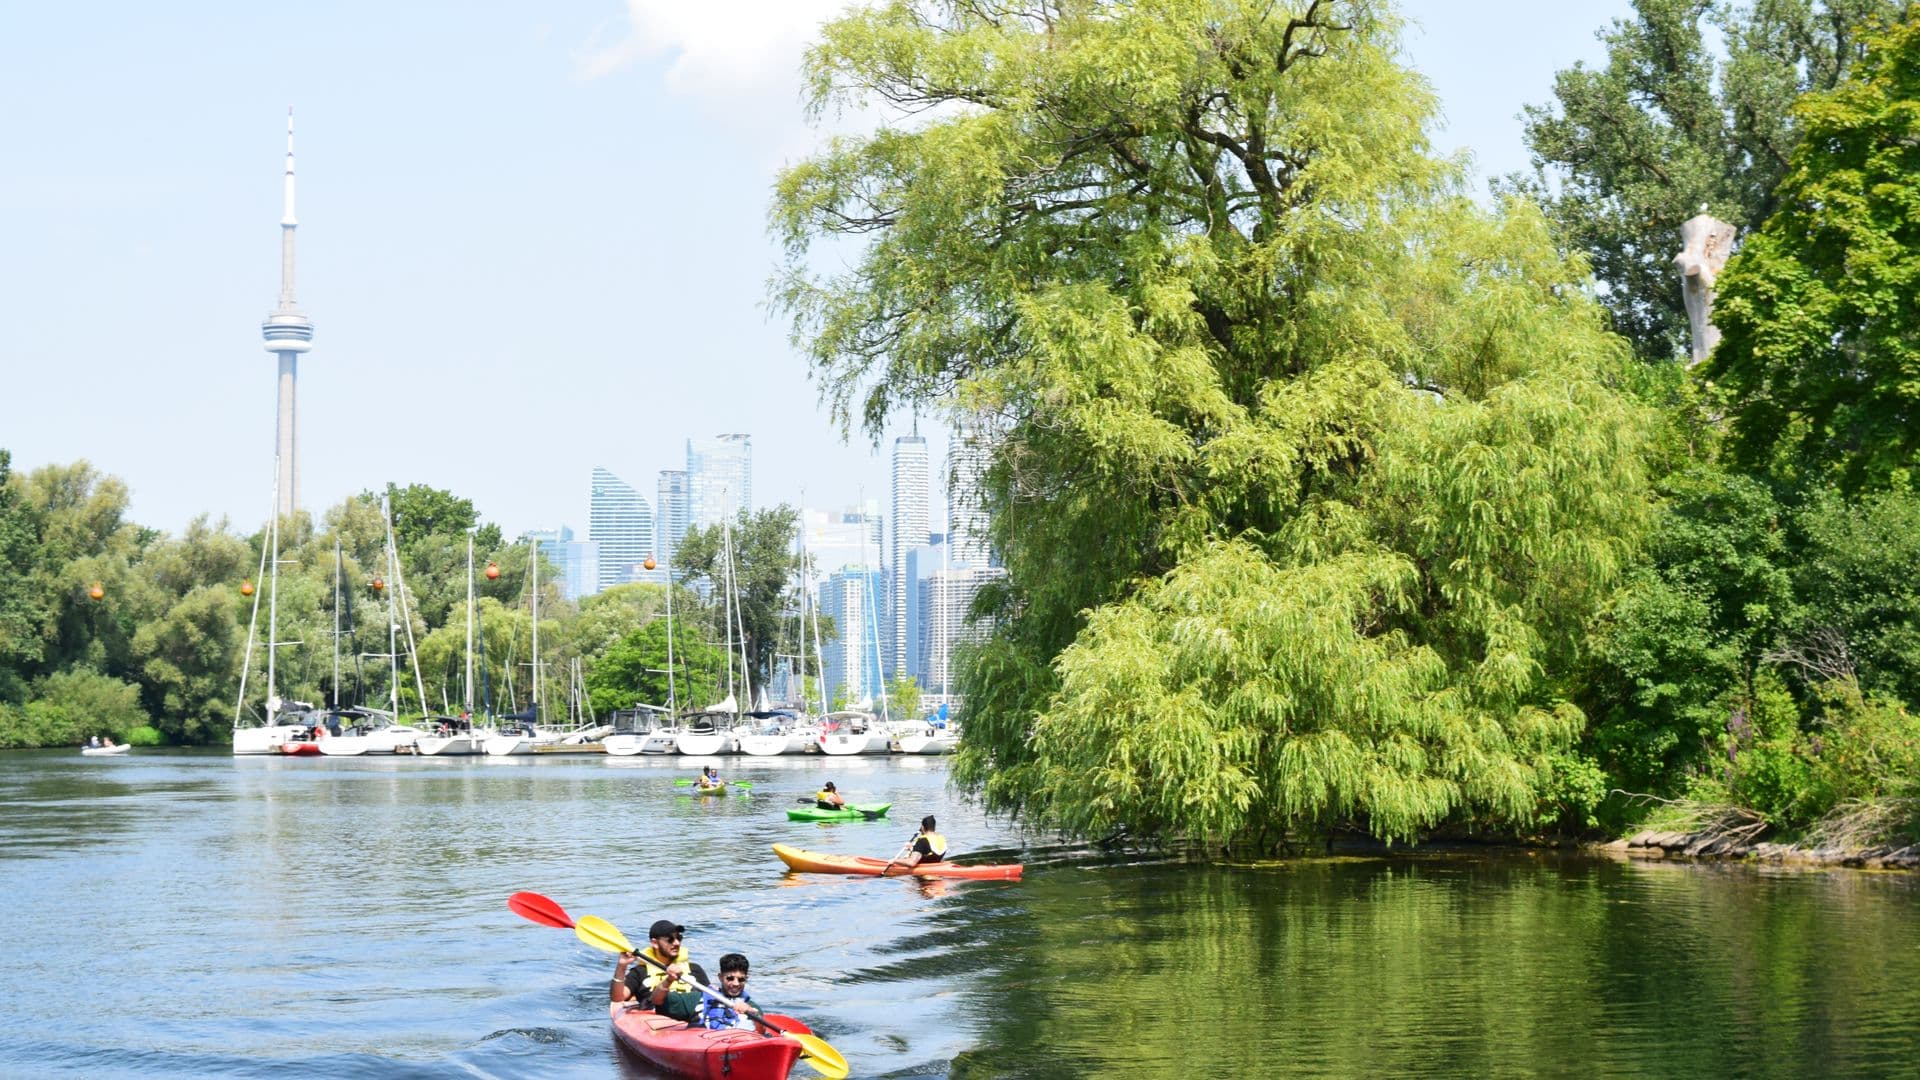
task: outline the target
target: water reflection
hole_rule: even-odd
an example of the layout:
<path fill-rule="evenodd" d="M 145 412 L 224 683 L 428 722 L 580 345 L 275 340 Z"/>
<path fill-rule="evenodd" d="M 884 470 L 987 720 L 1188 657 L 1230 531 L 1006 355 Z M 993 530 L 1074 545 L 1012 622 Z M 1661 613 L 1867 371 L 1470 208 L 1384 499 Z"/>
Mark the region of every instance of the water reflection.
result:
<path fill-rule="evenodd" d="M 854 1061 L 857 1075 L 1009 1077 L 1361 1074 L 1879 1075 L 1913 1070 L 1912 1016 L 1920 1009 L 1920 882 L 1912 876 L 1477 854 L 1295 860 L 1239 867 L 1200 867 L 1033 842 L 946 792 L 938 759 L 739 759 L 724 769 L 755 784 L 750 796 L 694 797 L 672 783 L 693 770 L 672 759 L 292 761 L 143 753 L 104 769 L 75 755 L 0 754 L 0 884 L 17 914 L 0 961 L 0 1073 L 355 1076 L 654 1076 L 611 1038 L 604 1010 L 609 961 L 564 933 L 518 921 L 503 908 L 508 893 L 529 888 L 631 931 L 663 916 L 685 923 L 703 963 L 736 949 L 753 958 L 756 997 L 805 1019 Z M 956 849 L 982 861 L 1025 861 L 1024 882 L 984 882 L 789 874 L 768 849 L 775 842 L 885 858 L 922 814 L 936 813 Z M 894 807 L 895 821 L 815 824 L 786 822 L 784 810 L 829 778 Z M 141 1008 L 100 1011 L 98 971 L 139 972 Z"/>

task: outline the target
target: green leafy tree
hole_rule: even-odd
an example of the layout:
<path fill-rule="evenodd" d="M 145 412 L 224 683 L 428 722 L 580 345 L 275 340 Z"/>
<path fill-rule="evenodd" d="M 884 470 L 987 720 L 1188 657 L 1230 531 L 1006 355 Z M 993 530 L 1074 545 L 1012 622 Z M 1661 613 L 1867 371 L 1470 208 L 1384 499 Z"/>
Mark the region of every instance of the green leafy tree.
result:
<path fill-rule="evenodd" d="M 37 527 L 26 501 L 24 481 L 12 473 L 10 452 L 0 447 L 0 564 L 8 569 L 0 575 L 0 702 L 24 702 L 28 687 L 23 675 L 27 665 L 41 657 L 44 647 L 38 627 L 38 609 L 29 587 L 39 577 Z"/>
<path fill-rule="evenodd" d="M 1762 223 L 1782 204 L 1778 187 L 1802 134 L 1791 107 L 1802 93 L 1836 87 L 1861 50 L 1857 30 L 1867 19 L 1894 11 L 1892 0 L 1759 0 L 1737 5 L 1704 0 L 1634 0 L 1634 14 L 1599 34 L 1608 54 L 1600 67 L 1575 66 L 1556 75 L 1553 104 L 1526 108 L 1525 138 L 1533 153 L 1536 176 L 1508 182 L 1541 198 L 1566 243 L 1589 258 L 1616 328 L 1648 359 L 1684 356 L 1690 331 L 1672 258 L 1679 246 L 1679 225 L 1704 208 L 1746 232 Z"/>
<path fill-rule="evenodd" d="M 1911 488 L 1920 451 L 1920 284 L 1920 83 L 1920 14 L 1910 11 L 1903 21 L 1868 39 L 1868 53 L 1847 81 L 1828 93 L 1808 95 L 1795 110 L 1805 134 L 1775 195 L 1779 208 L 1745 243 L 1720 278 L 1714 319 L 1724 334 L 1706 372 L 1730 397 L 1732 454 L 1739 464 L 1807 482 L 1833 477 L 1849 492 L 1884 486 Z"/>
<path fill-rule="evenodd" d="M 792 634 L 791 614 L 786 601 L 791 582 L 800 569 L 794 547 L 798 525 L 797 511 L 785 504 L 768 509 L 741 513 L 730 529 L 737 622 L 744 624 L 745 646 L 755 688 L 766 684 L 783 633 Z M 726 624 L 723 530 L 719 525 L 691 531 L 675 550 L 675 574 L 683 580 L 705 576 L 715 584 L 709 612 L 712 639 L 724 642 L 732 637 L 738 654 L 741 629 L 738 625 L 730 633 Z"/>
<path fill-rule="evenodd" d="M 667 707 L 669 702 L 667 624 L 663 618 L 633 630 L 598 656 L 585 678 L 594 709 L 602 716 L 614 710 L 632 708 L 638 703 Z M 683 711 L 715 700 L 721 694 L 714 674 L 724 668 L 720 649 L 705 641 L 696 627 L 676 621 L 673 628 L 672 701 Z"/>
<path fill-rule="evenodd" d="M 963 663 L 968 728 L 955 779 L 1037 823 L 1090 834 L 1125 825 L 1143 834 L 1234 843 L 1358 822 L 1383 837 L 1407 838 L 1448 819 L 1530 823 L 1564 786 L 1584 718 L 1565 697 L 1588 617 L 1632 557 L 1645 520 L 1644 412 L 1616 387 L 1628 358 L 1530 204 L 1477 209 L 1455 167 L 1430 155 L 1424 133 L 1435 108 L 1423 81 L 1397 64 L 1396 23 L 1372 3 L 1202 1 L 896 4 L 830 22 L 808 64 L 815 106 L 891 104 L 921 119 L 842 140 L 781 176 L 773 218 L 791 256 L 776 289 L 840 418 L 878 431 L 895 408 L 956 408 L 986 418 L 996 432 L 986 496 L 1009 581 L 986 600 L 994 638 Z M 849 271 L 823 274 L 814 244 L 864 237 Z"/>
<path fill-rule="evenodd" d="M 922 691 L 915 676 L 900 674 L 887 681 L 886 690 L 891 715 L 896 719 L 910 719 L 919 717 L 922 698 Z"/>

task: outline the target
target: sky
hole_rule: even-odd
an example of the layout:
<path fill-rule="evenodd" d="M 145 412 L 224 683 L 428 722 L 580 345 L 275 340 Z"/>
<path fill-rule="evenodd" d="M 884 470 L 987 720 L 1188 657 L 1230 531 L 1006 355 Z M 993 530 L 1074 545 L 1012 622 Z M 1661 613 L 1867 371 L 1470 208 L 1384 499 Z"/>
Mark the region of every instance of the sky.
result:
<path fill-rule="evenodd" d="M 834 508 L 886 497 L 889 432 L 881 446 L 834 426 L 765 291 L 779 254 L 765 229 L 772 178 L 821 142 L 801 110 L 796 66 L 807 39 L 845 0 L 579 0 L 566 4 L 474 2 L 164 5 L 124 2 L 0 4 L 0 441 L 17 471 L 83 459 L 130 485 L 132 520 L 173 533 L 204 512 L 250 531 L 266 518 L 272 495 L 276 365 L 258 330 L 277 298 L 285 110 L 297 114 L 299 304 L 316 325 L 312 351 L 299 360 L 300 504 L 317 512 L 358 491 L 418 482 L 455 491 L 510 534 L 567 524 L 585 538 L 589 470 L 602 464 L 652 499 L 657 471 L 684 466 L 685 439 L 735 431 L 753 435 L 755 503 Z M 1529 167 L 1518 113 L 1548 99 L 1555 70 L 1603 56 L 1594 34 L 1631 10 L 1627 0 L 1541 5 L 1510 0 L 1408 0 L 1407 60 L 1433 82 L 1444 112 L 1435 145 L 1472 154 L 1480 180 Z M 938 475 L 945 437 L 926 427 Z"/>

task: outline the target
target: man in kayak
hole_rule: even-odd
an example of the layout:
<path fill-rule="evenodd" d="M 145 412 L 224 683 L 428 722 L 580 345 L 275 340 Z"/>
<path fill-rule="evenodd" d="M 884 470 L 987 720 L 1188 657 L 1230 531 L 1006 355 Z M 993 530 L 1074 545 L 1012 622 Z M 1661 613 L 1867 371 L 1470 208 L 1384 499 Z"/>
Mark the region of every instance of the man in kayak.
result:
<path fill-rule="evenodd" d="M 903 865 L 910 867 L 916 866 L 922 862 L 940 862 L 946 860 L 948 845 L 946 839 L 936 831 L 936 821 L 934 816 L 930 815 L 923 818 L 919 833 L 910 841 L 911 850 L 901 861 Z"/>
<path fill-rule="evenodd" d="M 828 781 L 820 791 L 816 792 L 815 799 L 817 808 L 830 810 L 841 809 L 845 808 L 845 800 L 837 791 L 834 782 Z"/>
<path fill-rule="evenodd" d="M 714 790 L 724 786 L 713 766 L 704 766 L 696 782 L 696 786 L 701 790 Z"/>
<path fill-rule="evenodd" d="M 757 1026 L 752 1018 L 761 1015 L 763 1011 L 746 992 L 749 964 L 743 954 L 729 952 L 720 958 L 720 979 L 717 989 L 721 990 L 722 997 L 707 997 L 702 1016 L 704 1026 L 710 1029 L 739 1028 L 767 1033 L 766 1029 Z"/>
<path fill-rule="evenodd" d="M 617 960 L 609 997 L 612 1002 L 633 1001 L 640 1006 L 695 1025 L 701 1023 L 704 995 L 682 977 L 691 973 L 697 981 L 705 982 L 704 973 L 693 964 L 683 944 L 685 927 L 662 918 L 651 925 L 649 932 L 650 945 L 639 954 L 621 953 Z"/>

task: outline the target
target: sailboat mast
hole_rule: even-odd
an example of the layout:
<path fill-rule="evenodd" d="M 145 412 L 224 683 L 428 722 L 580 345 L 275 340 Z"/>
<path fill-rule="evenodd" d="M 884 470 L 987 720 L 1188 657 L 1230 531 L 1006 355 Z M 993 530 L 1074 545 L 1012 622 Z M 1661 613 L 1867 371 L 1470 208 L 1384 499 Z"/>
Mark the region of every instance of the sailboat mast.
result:
<path fill-rule="evenodd" d="M 723 577 L 724 581 L 723 618 L 727 640 L 726 654 L 728 687 L 728 698 L 737 702 L 732 664 L 733 632 L 733 601 L 731 543 L 730 521 L 723 519 Z"/>
<path fill-rule="evenodd" d="M 251 671 L 251 658 L 257 630 L 257 622 L 261 598 L 256 588 L 252 601 L 248 627 L 248 634 L 236 700 L 234 731 L 238 731 L 243 715 L 248 678 Z M 254 579 L 266 582 L 268 546 L 263 535 L 260 564 Z M 271 506 L 277 509 L 278 501 L 276 480 L 274 497 Z"/>
<path fill-rule="evenodd" d="M 673 652 L 674 638 L 672 603 L 674 588 L 670 553 L 672 545 L 668 544 L 663 547 L 663 561 L 666 572 L 667 663 L 667 677 L 669 685 L 669 718 L 675 717 L 677 710 L 675 695 L 674 666 Z"/>
<path fill-rule="evenodd" d="M 393 579 L 387 592 L 390 675 L 390 700 L 391 718 L 397 722 L 399 716 L 398 697 L 397 645 L 397 633 L 398 627 L 395 614 L 394 595 L 400 588 L 397 571 L 397 556 L 391 528 L 390 506 L 387 497 L 383 495 L 383 519 L 386 524 L 386 559 L 388 576 Z"/>
<path fill-rule="evenodd" d="M 343 555 L 340 540 L 336 538 L 336 569 L 334 587 L 333 680 L 332 708 L 337 710 L 341 707 L 340 694 L 339 640 L 341 636 Z"/>
<path fill-rule="evenodd" d="M 271 561 L 269 584 L 269 626 L 266 645 L 267 649 L 267 726 L 274 726 L 281 702 L 277 696 L 276 670 L 277 636 L 277 591 L 279 520 L 280 516 L 277 505 L 269 529 L 268 541 Z"/>
<path fill-rule="evenodd" d="M 465 668 L 463 686 L 464 710 L 470 721 L 473 710 L 473 658 L 474 612 L 473 538 L 471 532 L 467 539 L 466 584 L 467 590 L 465 658 Z"/>
<path fill-rule="evenodd" d="M 530 564 L 532 572 L 532 591 L 531 604 L 532 626 L 532 704 L 535 724 L 539 722 L 541 660 L 538 645 L 538 603 L 539 589 L 538 574 L 539 554 L 538 541 L 530 541 Z"/>

